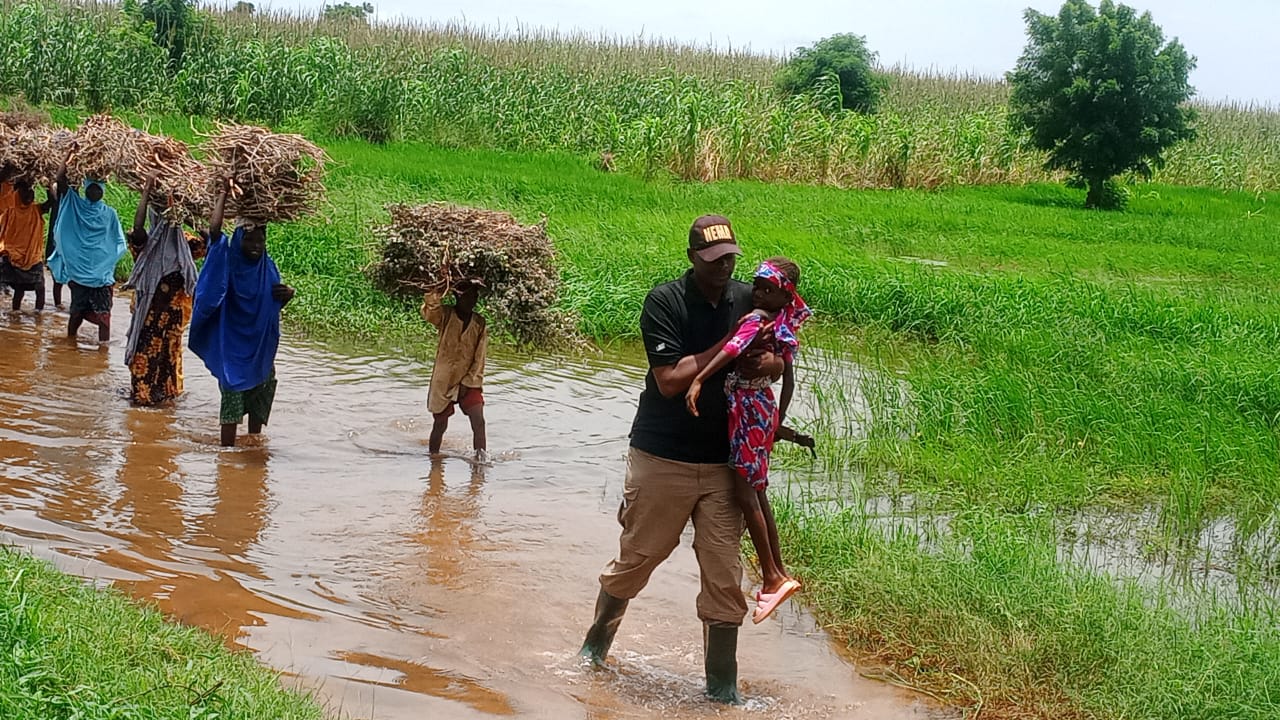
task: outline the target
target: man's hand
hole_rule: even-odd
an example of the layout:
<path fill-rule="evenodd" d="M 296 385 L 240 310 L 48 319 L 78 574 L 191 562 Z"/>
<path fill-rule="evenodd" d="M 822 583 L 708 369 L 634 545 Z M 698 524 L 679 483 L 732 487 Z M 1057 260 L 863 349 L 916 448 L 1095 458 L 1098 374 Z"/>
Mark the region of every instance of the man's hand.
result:
<path fill-rule="evenodd" d="M 687 410 L 694 416 L 698 418 L 699 414 L 697 406 L 697 402 L 700 396 L 702 386 L 701 382 L 695 379 L 686 392 L 685 398 Z"/>
<path fill-rule="evenodd" d="M 282 306 L 287 304 L 292 300 L 296 293 L 295 289 L 285 284 L 277 284 L 272 287 L 272 296 L 275 301 L 280 303 Z"/>
<path fill-rule="evenodd" d="M 780 378 L 785 368 L 785 364 L 781 356 L 763 349 L 747 350 L 739 359 L 737 367 L 739 375 L 747 379 L 754 379 L 764 377 L 768 377 L 775 381 Z"/>

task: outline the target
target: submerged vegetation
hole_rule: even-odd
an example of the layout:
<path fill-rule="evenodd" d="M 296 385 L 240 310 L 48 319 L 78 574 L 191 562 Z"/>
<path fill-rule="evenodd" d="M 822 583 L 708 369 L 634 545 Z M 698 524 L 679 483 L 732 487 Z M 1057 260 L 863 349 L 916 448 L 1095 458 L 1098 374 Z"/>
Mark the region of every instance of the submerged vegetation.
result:
<path fill-rule="evenodd" d="M 739 52 L 722 53 L 651 41 L 522 33 L 512 36 L 455 26 L 367 23 L 277 14 L 197 11 L 181 35 L 181 56 L 155 42 L 155 28 L 139 12 L 106 4 L 68 5 L 45 0 L 6 0 L 0 10 L 0 94 L 24 95 L 30 102 L 216 117 L 326 135 L 355 136 L 379 142 L 413 139 L 445 146 L 530 151 L 565 151 L 593 158 L 608 152 L 622 170 L 706 180 L 734 177 L 865 187 L 928 187 L 1046 180 L 1044 156 L 1009 128 L 1007 84 L 985 78 L 923 76 L 907 70 L 892 70 L 875 116 L 842 109 L 844 99 L 837 80 L 797 97 L 786 97 L 772 87 L 782 59 Z M 1280 111 L 1229 104 L 1200 105 L 1199 139 L 1173 148 L 1155 178 L 1163 183 L 1215 186 L 1249 191 L 1280 189 Z"/>

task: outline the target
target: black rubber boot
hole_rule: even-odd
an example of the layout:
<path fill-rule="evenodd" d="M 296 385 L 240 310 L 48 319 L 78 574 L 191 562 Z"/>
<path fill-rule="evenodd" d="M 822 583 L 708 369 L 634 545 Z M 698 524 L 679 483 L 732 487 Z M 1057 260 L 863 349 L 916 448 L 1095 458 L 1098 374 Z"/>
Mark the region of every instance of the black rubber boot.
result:
<path fill-rule="evenodd" d="M 704 623 L 705 674 L 706 678 L 706 696 L 713 702 L 728 704 L 740 704 L 741 700 L 737 686 L 737 667 L 736 650 L 739 627 L 732 624 Z"/>
<path fill-rule="evenodd" d="M 590 660 L 597 666 L 603 666 L 629 601 L 614 597 L 601 589 L 597 599 L 593 623 L 589 629 L 579 655 Z"/>

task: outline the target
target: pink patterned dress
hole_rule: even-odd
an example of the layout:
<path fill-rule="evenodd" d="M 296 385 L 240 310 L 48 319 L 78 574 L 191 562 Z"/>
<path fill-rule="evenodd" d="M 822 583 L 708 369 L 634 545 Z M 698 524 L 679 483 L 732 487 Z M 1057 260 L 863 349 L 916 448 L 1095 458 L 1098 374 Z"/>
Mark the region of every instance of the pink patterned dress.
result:
<path fill-rule="evenodd" d="M 743 378 L 731 371 L 726 380 L 725 391 L 728 402 L 728 420 L 730 440 L 730 464 L 757 492 L 767 488 L 770 455 L 773 447 L 778 420 L 777 406 L 772 389 L 772 379 L 768 377 L 749 379 Z M 789 363 L 794 357 L 794 348 L 777 340 L 774 322 L 768 322 L 760 315 L 754 312 L 743 320 L 735 334 L 725 345 L 724 352 L 735 358 L 750 348 L 762 348 L 778 354 Z"/>

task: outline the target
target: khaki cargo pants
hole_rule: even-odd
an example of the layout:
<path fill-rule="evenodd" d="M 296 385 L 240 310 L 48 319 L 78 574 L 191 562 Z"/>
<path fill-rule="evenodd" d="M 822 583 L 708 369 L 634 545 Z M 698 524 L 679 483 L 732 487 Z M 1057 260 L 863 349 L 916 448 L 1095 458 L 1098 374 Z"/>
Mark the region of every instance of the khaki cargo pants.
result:
<path fill-rule="evenodd" d="M 678 545 L 683 528 L 691 519 L 694 527 L 694 549 L 700 569 L 701 588 L 696 603 L 699 618 L 703 621 L 741 625 L 748 608 L 741 586 L 743 573 L 740 546 L 744 525 L 742 512 L 735 498 L 735 483 L 740 482 L 727 464 L 691 464 L 664 459 L 630 447 L 622 504 L 617 515 L 622 528 L 619 554 L 600 575 L 602 590 L 617 598 L 632 599 L 645 587 L 652 573 Z"/>

